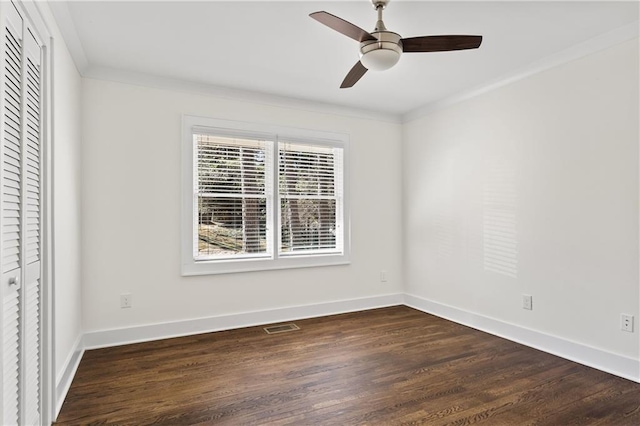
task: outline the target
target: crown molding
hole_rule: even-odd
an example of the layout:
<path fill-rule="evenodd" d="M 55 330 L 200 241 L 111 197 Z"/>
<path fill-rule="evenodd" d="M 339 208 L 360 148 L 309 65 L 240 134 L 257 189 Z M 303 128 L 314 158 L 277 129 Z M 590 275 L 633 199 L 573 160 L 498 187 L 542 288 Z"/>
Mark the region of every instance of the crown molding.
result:
<path fill-rule="evenodd" d="M 67 2 L 61 1 L 49 1 L 48 5 L 80 75 L 85 78 L 104 80 L 155 88 L 180 91 L 189 93 L 204 94 L 217 97 L 267 105 L 356 118 L 401 124 L 401 114 L 396 114 L 320 102 L 246 90 L 230 88 L 203 83 L 117 69 L 113 68 L 90 65 L 70 12 Z"/>
<path fill-rule="evenodd" d="M 72 57 L 78 71 L 82 75 L 89 65 L 86 55 L 73 20 L 70 13 L 67 2 L 63 1 L 49 1 L 48 5 L 68 49 Z"/>
<path fill-rule="evenodd" d="M 568 62 L 578 59 L 632 39 L 639 37 L 640 20 L 595 37 L 552 55 L 546 57 L 514 72 L 507 74 L 488 83 L 423 106 L 402 115 L 402 122 L 406 123 L 423 117 L 433 112 L 470 99 L 550 69 Z"/>
<path fill-rule="evenodd" d="M 313 101 L 253 91 L 232 88 L 142 73 L 127 71 L 113 68 L 88 66 L 82 75 L 86 78 L 110 81 L 159 89 L 170 90 L 247 102 L 291 109 L 370 120 L 387 122 L 397 124 L 401 124 L 401 115 Z"/>
<path fill-rule="evenodd" d="M 78 70 L 82 77 L 123 83 L 161 89 L 179 91 L 248 102 L 320 113 L 401 124 L 421 118 L 433 112 L 470 99 L 576 59 L 583 57 L 639 36 L 640 20 L 598 36 L 532 63 L 527 66 L 506 74 L 487 83 L 419 107 L 402 114 L 397 114 L 289 97 L 266 93 L 226 87 L 117 69 L 90 65 L 70 13 L 67 2 L 49 0 L 48 4 Z"/>

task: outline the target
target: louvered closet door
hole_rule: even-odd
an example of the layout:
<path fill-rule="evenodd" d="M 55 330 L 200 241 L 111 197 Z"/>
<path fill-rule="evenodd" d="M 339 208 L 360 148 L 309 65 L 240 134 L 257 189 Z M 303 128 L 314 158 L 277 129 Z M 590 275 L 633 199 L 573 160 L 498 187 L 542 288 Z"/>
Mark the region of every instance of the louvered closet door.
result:
<path fill-rule="evenodd" d="M 41 48 L 13 3 L 2 3 L 1 7 L 4 43 L 2 53 L 3 70 L 2 77 L 2 157 L 1 180 L 2 184 L 0 225 L 2 236 L 0 248 L 2 273 L 2 380 L 2 425 L 31 425 L 40 423 L 41 283 L 41 127 Z"/>
<path fill-rule="evenodd" d="M 41 48 L 31 33 L 26 31 L 25 38 L 23 84 L 24 107 L 23 122 L 23 148 L 22 201 L 24 244 L 24 260 L 22 266 L 25 278 L 23 286 L 24 308 L 24 338 L 22 362 L 22 423 L 29 425 L 39 424 L 40 398 L 40 320 L 41 274 L 40 248 L 41 242 L 41 134 Z"/>
<path fill-rule="evenodd" d="M 2 360 L 3 366 L 3 425 L 13 425 L 19 423 L 20 403 L 20 373 L 21 361 L 23 305 L 22 294 L 22 271 L 21 266 L 23 262 L 22 249 L 24 237 L 22 223 L 22 187 L 23 175 L 22 152 L 22 112 L 24 103 L 22 91 L 23 61 L 22 20 L 12 4 L 2 4 L 4 35 L 3 56 L 4 68 L 3 78 L 2 155 L 2 237 L 1 248 L 2 254 L 3 322 L 2 326 L 3 340 Z"/>

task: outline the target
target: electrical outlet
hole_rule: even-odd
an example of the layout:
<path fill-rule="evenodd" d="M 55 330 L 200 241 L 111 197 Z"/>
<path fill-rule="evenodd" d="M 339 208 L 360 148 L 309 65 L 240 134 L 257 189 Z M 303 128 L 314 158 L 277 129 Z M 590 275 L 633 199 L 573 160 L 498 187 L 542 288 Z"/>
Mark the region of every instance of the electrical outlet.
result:
<path fill-rule="evenodd" d="M 380 282 L 387 282 L 387 271 L 383 270 L 380 273 Z"/>
<path fill-rule="evenodd" d="M 625 314 L 621 314 L 621 330 L 624 331 L 629 332 L 633 332 L 634 326 L 634 316 L 632 315 Z"/>
<path fill-rule="evenodd" d="M 121 294 L 120 297 L 120 307 L 123 308 L 131 308 L 132 306 L 132 296 L 129 292 L 125 294 Z"/>
<path fill-rule="evenodd" d="M 523 309 L 528 310 L 532 310 L 532 297 L 533 296 L 524 294 L 523 297 Z"/>

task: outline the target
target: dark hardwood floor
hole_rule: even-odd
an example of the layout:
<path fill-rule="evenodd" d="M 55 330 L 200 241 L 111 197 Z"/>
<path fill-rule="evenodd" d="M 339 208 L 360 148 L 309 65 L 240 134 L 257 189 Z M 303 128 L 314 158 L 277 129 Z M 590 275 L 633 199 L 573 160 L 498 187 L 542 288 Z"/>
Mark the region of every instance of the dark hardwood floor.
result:
<path fill-rule="evenodd" d="M 58 424 L 181 425 L 199 424 L 248 425 L 364 425 L 426 424 L 433 425 L 640 425 L 640 384 L 593 369 L 405 307 L 401 306 L 299 321 L 300 331 L 269 335 L 257 327 L 89 351 L 85 353 L 59 417 Z"/>

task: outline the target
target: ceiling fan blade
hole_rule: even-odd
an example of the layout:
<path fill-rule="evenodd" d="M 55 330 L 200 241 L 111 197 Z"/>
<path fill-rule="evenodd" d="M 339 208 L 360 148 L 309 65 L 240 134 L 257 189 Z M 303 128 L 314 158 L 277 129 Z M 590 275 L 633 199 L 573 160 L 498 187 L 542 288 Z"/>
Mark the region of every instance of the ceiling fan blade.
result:
<path fill-rule="evenodd" d="M 403 52 L 432 52 L 474 49 L 479 47 L 482 41 L 482 36 L 474 35 L 442 35 L 440 36 L 427 36 L 407 38 L 402 39 Z"/>
<path fill-rule="evenodd" d="M 349 88 L 356 84 L 359 80 L 368 70 L 359 60 L 352 68 L 347 75 L 341 84 L 340 88 Z"/>
<path fill-rule="evenodd" d="M 324 11 L 320 11 L 309 14 L 310 17 L 327 26 L 359 42 L 368 41 L 375 41 L 378 39 L 366 31 L 355 25 L 336 16 Z"/>

